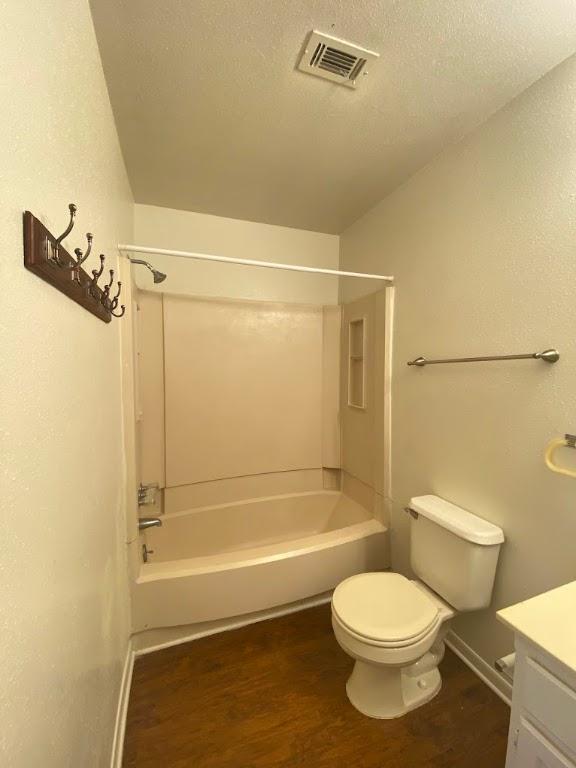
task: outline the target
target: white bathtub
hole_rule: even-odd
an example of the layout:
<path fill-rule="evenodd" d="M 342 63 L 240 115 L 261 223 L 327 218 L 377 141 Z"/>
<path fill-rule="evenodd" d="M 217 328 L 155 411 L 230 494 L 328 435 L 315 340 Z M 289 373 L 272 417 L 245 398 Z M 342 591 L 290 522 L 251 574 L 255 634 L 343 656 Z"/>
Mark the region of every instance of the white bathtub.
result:
<path fill-rule="evenodd" d="M 155 551 L 147 564 L 143 563 L 133 592 L 134 631 L 218 620 L 290 603 L 325 592 L 335 587 L 342 579 L 359 572 L 382 569 L 386 566 L 386 528 L 359 505 L 339 492 L 324 491 L 261 498 L 164 515 L 162 527 L 148 530 L 145 535 L 147 546 Z"/>

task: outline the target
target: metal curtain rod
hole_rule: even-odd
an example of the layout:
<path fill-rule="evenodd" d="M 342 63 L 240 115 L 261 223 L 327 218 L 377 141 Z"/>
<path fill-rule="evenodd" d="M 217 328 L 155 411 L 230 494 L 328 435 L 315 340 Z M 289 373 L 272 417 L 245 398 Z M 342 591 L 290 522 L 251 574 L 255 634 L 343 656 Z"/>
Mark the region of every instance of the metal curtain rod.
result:
<path fill-rule="evenodd" d="M 300 272 L 326 274 L 341 277 L 351 277 L 384 281 L 391 283 L 395 280 L 390 276 L 378 275 L 304 266 L 278 263 L 256 260 L 235 258 L 201 253 L 171 250 L 128 244 L 118 244 L 118 250 L 122 252 L 130 252 L 134 253 L 164 255 L 208 261 L 230 263 L 251 266 Z"/>
<path fill-rule="evenodd" d="M 439 359 L 429 360 L 423 357 L 416 358 L 416 359 L 407 363 L 408 366 L 414 366 L 423 367 L 427 365 L 450 363 L 464 363 L 494 361 L 506 360 L 537 359 L 549 363 L 556 363 L 560 358 L 559 352 L 554 349 L 549 349 L 542 352 L 527 354 L 508 355 L 445 359 Z"/>

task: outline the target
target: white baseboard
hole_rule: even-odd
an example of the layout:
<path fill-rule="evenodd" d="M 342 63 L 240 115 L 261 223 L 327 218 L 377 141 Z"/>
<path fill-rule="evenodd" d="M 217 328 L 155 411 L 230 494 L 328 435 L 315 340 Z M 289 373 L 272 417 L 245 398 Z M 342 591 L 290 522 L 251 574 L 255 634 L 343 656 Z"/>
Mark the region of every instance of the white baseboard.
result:
<path fill-rule="evenodd" d="M 509 706 L 511 706 L 512 692 L 512 686 L 501 674 L 481 657 L 464 641 L 456 634 L 450 630 L 445 640 L 446 644 L 471 670 Z"/>
<path fill-rule="evenodd" d="M 223 621 L 212 627 L 191 632 L 185 636 L 135 651 L 134 655 L 137 657 L 213 635 L 236 629 L 270 619 L 287 615 L 331 602 L 331 594 L 317 597 L 309 598 L 288 606 L 282 606 L 259 612 L 256 616 L 252 614 Z"/>
<path fill-rule="evenodd" d="M 131 639 L 128 644 L 124 665 L 117 707 L 111 759 L 111 768 L 121 768 L 123 756 L 123 750 L 128 706 L 133 670 L 135 655 L 132 646 Z"/>

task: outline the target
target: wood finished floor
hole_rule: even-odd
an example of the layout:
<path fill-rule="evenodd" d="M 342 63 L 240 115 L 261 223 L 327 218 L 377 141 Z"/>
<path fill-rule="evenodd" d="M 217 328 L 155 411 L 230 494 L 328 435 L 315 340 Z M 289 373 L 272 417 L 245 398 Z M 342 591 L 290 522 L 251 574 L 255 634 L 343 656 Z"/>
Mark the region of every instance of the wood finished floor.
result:
<path fill-rule="evenodd" d="M 332 633 L 329 605 L 315 608 L 153 653 L 136 660 L 129 705 L 123 768 L 432 768 L 500 768 L 504 767 L 509 708 L 455 656 L 448 651 L 442 665 L 443 689 L 432 702 L 396 721 L 376 721 L 360 715 L 348 702 L 344 687 L 353 663 L 337 644 Z"/>

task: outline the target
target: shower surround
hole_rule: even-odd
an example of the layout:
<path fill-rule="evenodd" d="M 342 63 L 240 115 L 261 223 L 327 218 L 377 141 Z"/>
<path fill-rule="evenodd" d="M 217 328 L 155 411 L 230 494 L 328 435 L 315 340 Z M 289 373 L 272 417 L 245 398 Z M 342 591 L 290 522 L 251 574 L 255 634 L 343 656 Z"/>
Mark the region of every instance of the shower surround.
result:
<path fill-rule="evenodd" d="M 181 627 L 184 635 L 193 633 L 193 627 L 276 608 L 327 593 L 347 576 L 388 566 L 386 517 L 383 503 L 384 383 L 384 293 L 345 307 L 161 294 L 142 291 L 139 295 L 139 433 L 141 478 L 144 483 L 158 482 L 163 492 L 154 514 L 162 514 L 163 526 L 141 533 L 140 540 L 152 554 L 140 567 L 133 586 L 133 627 L 135 632 Z M 363 408 L 348 406 L 349 322 L 363 317 Z"/>

